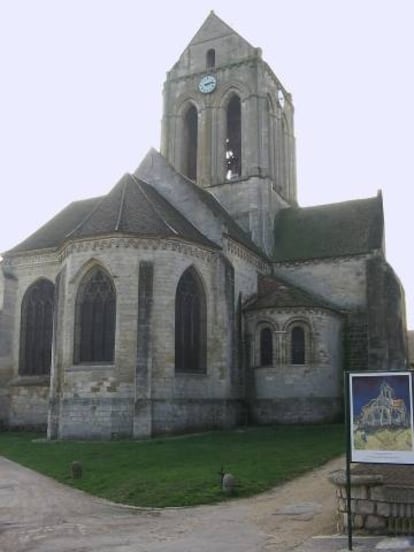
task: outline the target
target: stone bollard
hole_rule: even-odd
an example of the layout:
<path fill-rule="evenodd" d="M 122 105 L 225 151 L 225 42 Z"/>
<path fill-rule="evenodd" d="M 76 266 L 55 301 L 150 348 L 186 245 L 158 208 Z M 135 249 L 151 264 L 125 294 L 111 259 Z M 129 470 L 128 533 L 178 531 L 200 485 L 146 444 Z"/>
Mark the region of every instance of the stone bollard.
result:
<path fill-rule="evenodd" d="M 234 491 L 236 484 L 234 476 L 230 473 L 226 473 L 223 475 L 222 484 L 222 490 L 227 494 L 232 494 Z"/>
<path fill-rule="evenodd" d="M 73 461 L 71 464 L 70 468 L 71 476 L 74 479 L 78 479 L 82 477 L 83 471 L 82 464 L 78 461 Z"/>

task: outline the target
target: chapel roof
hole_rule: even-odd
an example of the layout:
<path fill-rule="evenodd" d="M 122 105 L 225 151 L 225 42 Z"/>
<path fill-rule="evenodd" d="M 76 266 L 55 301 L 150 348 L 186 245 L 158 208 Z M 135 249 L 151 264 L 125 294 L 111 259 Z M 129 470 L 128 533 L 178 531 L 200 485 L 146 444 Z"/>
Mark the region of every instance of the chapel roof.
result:
<path fill-rule="evenodd" d="M 245 310 L 254 310 L 272 308 L 289 308 L 293 307 L 312 308 L 322 308 L 332 310 L 337 310 L 331 303 L 316 294 L 310 293 L 299 287 L 290 283 L 285 280 L 278 277 L 260 275 L 258 281 L 258 294 L 245 304 Z"/>
<path fill-rule="evenodd" d="M 46 248 L 56 248 L 62 245 L 66 240 L 102 236 L 117 233 L 124 235 L 141 236 L 173 237 L 180 238 L 207 246 L 217 248 L 216 244 L 206 238 L 176 209 L 151 186 L 132 175 L 126 173 L 107 195 L 100 197 L 72 203 L 53 218 L 28 238 L 7 253 L 15 253 Z"/>
<path fill-rule="evenodd" d="M 366 253 L 382 248 L 384 228 L 382 198 L 380 192 L 376 197 L 303 208 L 295 207 L 284 209 L 276 216 L 274 229 L 275 233 L 275 250 L 273 258 L 277 262 L 300 261 L 342 256 L 352 256 Z"/>

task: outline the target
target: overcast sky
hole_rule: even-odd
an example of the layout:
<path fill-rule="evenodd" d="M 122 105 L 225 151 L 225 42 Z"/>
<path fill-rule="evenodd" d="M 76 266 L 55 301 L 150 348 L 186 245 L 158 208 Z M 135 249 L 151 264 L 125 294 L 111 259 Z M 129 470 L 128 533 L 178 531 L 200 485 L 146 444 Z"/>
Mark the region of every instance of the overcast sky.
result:
<path fill-rule="evenodd" d="M 1 185 L 0 252 L 13 247 L 73 200 L 101 195 L 109 191 L 125 172 L 134 170 L 151 145 L 159 149 L 162 86 L 165 76 L 212 9 L 249 42 L 263 49 L 263 57 L 293 96 L 297 144 L 298 194 L 302 206 L 373 196 L 382 188 L 385 208 L 387 257 L 405 285 L 409 326 L 414 328 L 414 280 L 411 273 L 414 183 L 413 135 L 414 123 L 414 1 L 408 0 L 257 0 L 253 2 L 189 0 L 139 2 L 126 0 L 0 0 L 0 181 Z"/>

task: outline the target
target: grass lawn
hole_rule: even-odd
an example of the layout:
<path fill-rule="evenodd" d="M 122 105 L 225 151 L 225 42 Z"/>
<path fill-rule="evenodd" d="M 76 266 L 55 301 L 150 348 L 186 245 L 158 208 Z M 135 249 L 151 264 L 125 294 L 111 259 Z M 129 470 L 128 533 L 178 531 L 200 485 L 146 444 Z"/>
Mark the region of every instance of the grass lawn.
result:
<path fill-rule="evenodd" d="M 342 425 L 326 425 L 322 426 L 285 426 L 252 428 L 230 431 L 220 431 L 191 436 L 160 438 L 144 441 L 59 441 L 47 442 L 36 433 L 0 432 L 0 454 L 23 465 L 70 485 L 113 501 L 138 506 L 185 506 L 217 502 L 227 498 L 220 489 L 218 473 L 222 467 L 235 476 L 238 484 L 235 495 L 246 496 L 259 493 L 315 467 L 344 452 L 344 430 Z M 73 460 L 81 461 L 83 468 L 83 478 L 73 480 L 70 475 L 70 465 Z"/>

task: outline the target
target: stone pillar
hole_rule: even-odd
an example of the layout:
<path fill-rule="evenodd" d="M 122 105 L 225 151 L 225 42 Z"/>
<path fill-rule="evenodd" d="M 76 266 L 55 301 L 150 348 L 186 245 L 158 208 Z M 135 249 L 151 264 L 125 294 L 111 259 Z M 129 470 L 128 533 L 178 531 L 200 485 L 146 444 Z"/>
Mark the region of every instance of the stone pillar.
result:
<path fill-rule="evenodd" d="M 51 363 L 50 385 L 49 396 L 47 439 L 57 439 L 59 436 L 60 404 L 63 381 L 64 376 L 63 371 L 63 363 L 62 354 L 64 302 L 63 299 L 65 294 L 66 272 L 66 266 L 57 276 L 55 286 L 55 290 L 53 320 L 53 335 L 52 340 Z"/>
<path fill-rule="evenodd" d="M 151 337 L 152 331 L 153 284 L 153 276 L 154 268 L 152 262 L 142 261 L 139 266 L 138 301 L 137 352 L 135 383 L 135 402 L 133 426 L 133 437 L 146 437 L 151 436 L 152 430 L 151 380 L 152 354 L 152 341 Z"/>

